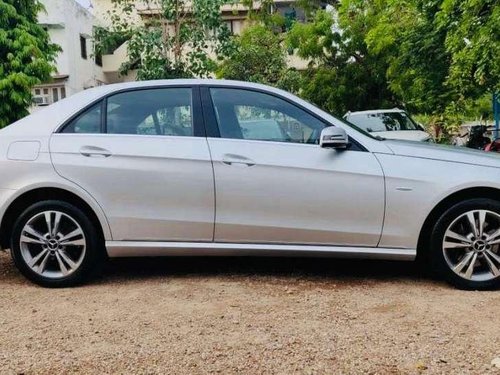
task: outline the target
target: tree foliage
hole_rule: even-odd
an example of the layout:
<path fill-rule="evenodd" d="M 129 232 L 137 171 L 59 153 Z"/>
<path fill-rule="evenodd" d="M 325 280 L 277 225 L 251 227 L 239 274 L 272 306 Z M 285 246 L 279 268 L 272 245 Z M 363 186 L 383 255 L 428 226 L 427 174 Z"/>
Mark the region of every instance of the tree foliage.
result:
<path fill-rule="evenodd" d="M 395 105 L 402 105 L 414 112 L 431 114 L 443 124 L 458 121 L 458 115 L 468 113 L 477 100 L 500 88 L 500 3 L 496 0 L 344 0 L 335 3 L 331 11 L 313 10 L 314 18 L 305 24 L 295 24 L 288 36 L 290 44 L 304 57 L 312 61 L 302 88 L 302 95 L 333 112 L 340 113 L 347 109 L 365 109 Z"/>
<path fill-rule="evenodd" d="M 378 2 L 378 7 L 372 7 L 373 23 L 364 37 L 369 53 L 387 61 L 387 69 L 385 73 L 389 88 L 410 110 L 421 112 L 443 112 L 453 98 L 453 94 L 445 84 L 448 74 L 450 57 L 444 46 L 447 29 L 436 26 L 435 15 L 440 9 L 440 0 L 385 0 Z M 360 0 L 349 0 L 349 7 L 359 5 Z"/>
<path fill-rule="evenodd" d="M 349 12 L 340 12 L 317 10 L 312 21 L 304 24 L 296 23 L 288 34 L 288 43 L 300 57 L 311 61 L 300 91 L 303 96 L 325 109 L 338 115 L 343 115 L 346 111 L 381 107 L 395 104 L 386 84 L 385 73 L 387 67 L 384 59 L 369 54 L 364 38 L 370 19 L 366 16 L 354 15 Z"/>
<path fill-rule="evenodd" d="M 275 5 L 273 0 L 241 0 L 241 4 L 245 6 L 248 10 L 248 14 L 250 19 L 259 23 L 260 23 L 268 28 L 274 29 L 282 27 L 285 23 L 285 19 L 282 15 L 278 13 L 273 11 Z"/>
<path fill-rule="evenodd" d="M 0 127 L 5 126 L 25 116 L 32 100 L 32 87 L 50 79 L 50 74 L 54 70 L 53 63 L 57 54 L 59 47 L 51 43 L 47 32 L 37 24 L 37 14 L 44 9 L 38 0 L 0 0 Z"/>
<path fill-rule="evenodd" d="M 221 64 L 217 75 L 222 78 L 248 81 L 267 84 L 285 89 L 289 91 L 297 91 L 299 85 L 300 77 L 299 73 L 292 69 L 287 68 L 286 59 L 286 51 L 283 44 L 282 36 L 274 32 L 263 24 L 258 23 L 245 29 L 241 35 L 235 39 L 235 53 Z"/>
<path fill-rule="evenodd" d="M 500 91 L 500 3 L 496 0 L 443 0 L 441 10 L 436 17 L 438 26 L 446 31 L 445 47 L 450 56 L 450 66 L 447 84 L 465 97 L 478 97 L 485 91 Z"/>
<path fill-rule="evenodd" d="M 500 53 L 500 3 L 496 0 L 380 0 L 367 2 L 356 0 L 347 0 L 342 3 L 342 7 L 358 6 L 358 10 L 367 11 L 373 15 L 374 21 L 364 37 L 369 53 L 385 59 L 388 64 L 386 75 L 389 88 L 411 111 L 429 114 L 438 132 L 453 128 L 460 123 L 463 116 L 472 113 L 471 108 L 476 107 L 475 115 L 480 116 L 484 112 L 478 104 L 489 92 L 489 95 L 500 87 L 499 59 Z"/>
<path fill-rule="evenodd" d="M 121 39 L 128 39 L 128 60 L 121 66 L 121 73 L 125 74 L 132 70 L 137 70 L 137 80 L 190 77 L 205 77 L 212 73 L 217 67 L 216 60 L 229 56 L 233 48 L 230 32 L 220 16 L 220 7 L 227 2 L 223 0 L 149 0 L 145 2 L 152 11 L 150 16 L 144 18 L 144 22 L 136 22 L 137 4 L 136 0 L 115 0 L 113 9 L 111 13 L 111 28 L 105 31 L 101 28 L 96 36 L 99 51 L 104 51 Z"/>

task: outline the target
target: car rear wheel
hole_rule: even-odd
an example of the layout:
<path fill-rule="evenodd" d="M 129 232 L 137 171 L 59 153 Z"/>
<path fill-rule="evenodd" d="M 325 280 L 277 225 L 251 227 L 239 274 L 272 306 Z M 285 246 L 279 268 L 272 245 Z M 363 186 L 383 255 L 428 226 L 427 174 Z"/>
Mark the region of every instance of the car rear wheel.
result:
<path fill-rule="evenodd" d="M 12 256 L 17 267 L 29 280 L 46 287 L 63 287 L 75 285 L 83 281 L 95 268 L 103 253 L 103 244 L 94 226 L 85 214 L 78 208 L 68 203 L 61 201 L 44 201 L 35 204 L 26 209 L 15 223 L 11 243 Z"/>
<path fill-rule="evenodd" d="M 457 287 L 465 289 L 491 289 L 500 286 L 500 202 L 489 199 L 472 199 L 453 206 L 444 213 L 437 222 L 431 237 L 432 251 L 432 260 L 435 267 L 442 276 Z"/>

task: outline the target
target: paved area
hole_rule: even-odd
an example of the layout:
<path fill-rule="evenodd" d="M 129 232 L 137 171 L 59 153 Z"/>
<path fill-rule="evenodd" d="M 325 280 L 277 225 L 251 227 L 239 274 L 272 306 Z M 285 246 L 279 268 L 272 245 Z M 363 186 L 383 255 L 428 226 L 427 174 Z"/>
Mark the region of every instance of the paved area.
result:
<path fill-rule="evenodd" d="M 64 374 L 68 373 L 97 374 L 125 373 L 156 374 L 494 374 L 500 372 L 492 363 L 500 354 L 500 292 L 466 292 L 456 290 L 421 273 L 414 264 L 365 261 L 342 261 L 330 259 L 214 258 L 127 259 L 111 261 L 101 277 L 80 288 L 56 290 L 43 289 L 27 282 L 15 269 L 8 254 L 0 253 L 0 374 Z"/>

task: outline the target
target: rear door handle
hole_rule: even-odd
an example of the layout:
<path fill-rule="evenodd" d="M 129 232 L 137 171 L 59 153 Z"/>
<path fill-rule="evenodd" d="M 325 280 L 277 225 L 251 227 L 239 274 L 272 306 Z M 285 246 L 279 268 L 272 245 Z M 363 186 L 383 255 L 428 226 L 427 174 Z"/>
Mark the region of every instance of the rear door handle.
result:
<path fill-rule="evenodd" d="M 255 165 L 256 163 L 252 160 L 243 156 L 235 154 L 225 154 L 224 156 L 223 154 L 222 162 L 227 165 L 235 165 L 246 166 L 250 167 Z"/>
<path fill-rule="evenodd" d="M 80 149 L 80 152 L 83 156 L 88 157 L 109 157 L 113 154 L 111 152 L 103 148 L 94 146 L 84 146 Z"/>

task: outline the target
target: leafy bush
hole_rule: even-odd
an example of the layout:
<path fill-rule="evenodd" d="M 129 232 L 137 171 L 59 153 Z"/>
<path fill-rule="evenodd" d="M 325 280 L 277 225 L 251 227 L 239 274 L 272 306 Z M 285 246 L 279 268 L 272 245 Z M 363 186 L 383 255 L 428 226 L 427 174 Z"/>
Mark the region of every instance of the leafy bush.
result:
<path fill-rule="evenodd" d="M 50 42 L 48 33 L 37 22 L 37 14 L 44 9 L 38 0 L 0 0 L 0 128 L 5 126 L 27 115 L 32 99 L 31 91 L 34 86 L 50 79 L 51 74 L 54 70 L 53 62 L 60 48 Z"/>

